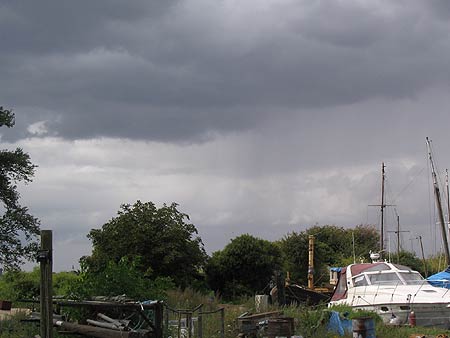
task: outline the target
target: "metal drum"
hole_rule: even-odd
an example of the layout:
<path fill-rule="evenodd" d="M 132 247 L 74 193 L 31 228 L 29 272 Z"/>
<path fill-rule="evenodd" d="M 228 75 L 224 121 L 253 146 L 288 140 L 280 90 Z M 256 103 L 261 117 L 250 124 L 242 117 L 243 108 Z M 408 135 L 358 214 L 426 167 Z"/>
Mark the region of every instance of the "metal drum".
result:
<path fill-rule="evenodd" d="M 373 318 L 369 317 L 363 317 L 361 318 L 357 318 L 352 320 L 352 322 L 353 338 L 376 338 L 375 333 L 375 323 Z"/>

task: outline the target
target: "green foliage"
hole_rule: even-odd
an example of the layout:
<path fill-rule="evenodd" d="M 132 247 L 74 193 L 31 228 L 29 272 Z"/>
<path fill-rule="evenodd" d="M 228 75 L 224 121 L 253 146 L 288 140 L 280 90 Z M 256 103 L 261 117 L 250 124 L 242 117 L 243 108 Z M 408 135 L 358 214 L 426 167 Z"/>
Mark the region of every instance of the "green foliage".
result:
<path fill-rule="evenodd" d="M 315 226 L 301 232 L 292 232 L 277 243 L 283 252 L 285 269 L 290 272 L 293 280 L 303 284 L 307 284 L 308 256 L 309 235 L 315 235 L 314 257 L 315 275 L 316 283 L 326 282 L 329 275 L 328 266 L 345 266 L 353 262 L 353 235 L 355 240 L 355 254 L 356 258 L 363 257 L 367 259 L 370 251 L 378 247 L 378 234 L 376 230 L 373 226 L 363 225 L 359 225 L 353 229 L 346 229 L 332 225 L 327 225 L 323 226 Z"/>
<path fill-rule="evenodd" d="M 416 337 L 440 337 L 438 336 L 444 337 L 449 336 L 450 332 L 449 330 L 447 330 L 436 328 L 424 327 L 392 326 L 385 325 L 382 323 L 376 323 L 376 337 L 384 337 L 407 338 Z"/>
<path fill-rule="evenodd" d="M 202 311 L 204 312 L 215 311 L 221 308 L 225 308 L 225 338 L 236 338 L 238 333 L 237 328 L 237 322 L 236 318 L 246 311 L 249 311 L 254 304 L 254 300 L 252 301 L 250 306 L 247 304 L 234 305 L 230 304 L 223 304 L 220 298 L 216 297 L 212 294 L 207 294 L 188 288 L 183 290 L 178 288 L 168 292 L 167 304 L 173 309 L 192 309 L 203 303 Z M 202 319 L 203 323 L 203 337 L 212 338 L 220 338 L 221 320 L 219 311 L 215 313 L 204 314 Z M 178 314 L 168 311 L 169 320 L 178 321 Z M 171 327 L 170 333 L 172 334 L 172 337 L 178 337 L 178 331 L 176 327 Z M 194 330 L 198 332 L 197 328 Z"/>
<path fill-rule="evenodd" d="M 426 259 L 426 263 L 428 275 L 429 276 L 436 273 L 440 272 L 446 269 L 447 267 L 444 254 L 441 252 L 437 254 L 430 256 Z"/>
<path fill-rule="evenodd" d="M 328 337 L 326 325 L 327 325 L 329 317 L 329 313 L 322 308 L 312 309 L 308 307 L 303 307 L 290 306 L 282 308 L 283 312 L 286 317 L 290 317 L 294 318 L 295 326 L 294 332 L 298 335 L 301 335 L 306 338 L 315 337 Z"/>
<path fill-rule="evenodd" d="M 3 274 L 0 278 L 0 298 L 12 301 L 15 301 L 19 299 L 30 299 L 38 297 L 40 292 L 40 273 L 38 268 L 36 268 L 31 272 L 27 272 L 15 270 L 9 271 Z"/>
<path fill-rule="evenodd" d="M 153 280 L 144 275 L 138 268 L 139 264 L 139 259 L 131 260 L 125 257 L 116 262 L 114 261 L 109 261 L 104 269 L 100 271 L 93 271 L 82 266 L 82 270 L 76 282 L 71 284 L 68 288 L 73 297 L 81 299 L 88 299 L 94 296 L 104 296 L 111 297 L 125 294 L 127 297 L 138 300 L 160 300 L 166 298 L 166 291 L 174 287 L 174 285 L 169 277 L 158 277 Z"/>
<path fill-rule="evenodd" d="M 6 126 L 9 128 L 14 126 L 15 122 L 15 117 L 13 112 L 11 111 L 13 110 L 4 109 L 3 106 L 0 106 L 0 127 L 5 126 Z"/>
<path fill-rule="evenodd" d="M 248 295 L 252 295 L 256 292 L 260 292 L 267 286 L 275 271 L 280 269 L 282 264 L 280 249 L 273 243 L 246 234 L 235 238 L 221 251 L 214 252 L 206 268 L 207 282 L 212 289 L 220 294 L 223 298 L 228 299 Z"/>
<path fill-rule="evenodd" d="M 425 269 L 423 261 L 416 256 L 414 255 L 416 254 L 406 251 L 400 251 L 399 255 L 395 254 L 391 255 L 391 262 L 394 263 L 406 266 L 414 270 L 419 271 L 423 276 L 427 275 L 425 273 Z"/>
<path fill-rule="evenodd" d="M 33 337 L 40 332 L 37 326 L 30 323 L 23 323 L 19 320 L 26 318 L 24 314 L 14 315 L 12 318 L 5 319 L 0 322 L 0 337 L 11 338 L 16 338 Z"/>
<path fill-rule="evenodd" d="M 182 289 L 176 288 L 167 291 L 167 297 L 166 301 L 169 306 L 174 309 L 191 309 L 196 307 L 201 304 L 203 304 L 203 311 L 211 311 L 217 309 L 220 305 L 220 299 L 212 293 L 214 292 L 206 293 L 196 290 L 189 288 Z"/>
<path fill-rule="evenodd" d="M 53 292 L 55 296 L 68 297 L 71 295 L 71 291 L 73 286 L 79 282 L 79 275 L 73 271 L 68 272 L 59 272 L 53 274 L 52 282 Z"/>
<path fill-rule="evenodd" d="M 8 271 L 0 277 L 0 299 L 15 301 L 22 299 L 35 299 L 39 298 L 40 290 L 40 272 L 39 267 L 36 267 L 30 272 L 16 270 Z M 61 272 L 53 274 L 53 289 L 54 295 L 68 296 L 73 284 L 77 284 L 79 279 L 78 275 L 73 272 Z"/>
<path fill-rule="evenodd" d="M 81 259 L 92 272 L 99 272 L 106 268 L 110 261 L 117 263 L 124 257 L 132 259 L 140 257 L 139 263 L 136 267 L 141 273 L 155 277 L 170 277 L 176 285 L 183 287 L 190 285 L 202 278 L 201 271 L 207 258 L 202 242 L 194 225 L 187 222 L 190 218 L 186 214 L 179 212 L 175 203 L 158 208 L 151 202 L 143 203 L 138 201 L 133 205 L 122 205 L 118 212 L 118 216 L 103 225 L 101 229 L 92 229 L 88 235 L 93 244 L 93 251 L 92 256 Z"/>
<path fill-rule="evenodd" d="M 9 269 L 17 269 L 25 259 L 30 259 L 34 257 L 38 247 L 36 241 L 36 237 L 39 232 L 39 224 L 38 220 L 29 214 L 27 208 L 20 205 L 19 201 L 20 195 L 17 190 L 17 183 L 21 182 L 26 183 L 31 182 L 36 166 L 32 164 L 29 155 L 19 148 L 12 151 L 4 150 L 0 150 L 0 202 L 3 208 L 4 212 L 0 219 L 0 264 Z M 12 127 L 14 124 L 14 114 L 9 110 L 0 107 L 0 126 Z"/>
<path fill-rule="evenodd" d="M 23 312 L 18 312 L 18 313 L 3 319 L 0 322 L 0 338 L 14 338 L 35 337 L 39 334 L 40 330 L 38 323 L 23 322 L 22 320 L 26 318 L 26 314 Z M 67 332 L 63 333 L 59 333 L 55 328 L 53 331 L 53 337 L 57 338 L 80 337 L 76 335 L 67 335 Z"/>

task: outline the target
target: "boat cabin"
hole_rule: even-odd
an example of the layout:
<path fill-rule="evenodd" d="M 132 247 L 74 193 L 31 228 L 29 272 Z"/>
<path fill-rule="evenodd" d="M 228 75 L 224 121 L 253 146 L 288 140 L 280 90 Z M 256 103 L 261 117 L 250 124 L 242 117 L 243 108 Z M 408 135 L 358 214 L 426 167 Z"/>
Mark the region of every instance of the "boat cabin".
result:
<path fill-rule="evenodd" d="M 408 267 L 401 265 L 382 262 L 375 263 L 352 264 L 346 268 L 342 268 L 340 272 L 338 281 L 334 292 L 331 301 L 335 301 L 347 298 L 347 292 L 349 288 L 370 286 L 375 285 L 391 285 L 395 286 L 402 285 L 419 285 L 424 283 L 424 278 L 416 271 L 412 270 Z"/>

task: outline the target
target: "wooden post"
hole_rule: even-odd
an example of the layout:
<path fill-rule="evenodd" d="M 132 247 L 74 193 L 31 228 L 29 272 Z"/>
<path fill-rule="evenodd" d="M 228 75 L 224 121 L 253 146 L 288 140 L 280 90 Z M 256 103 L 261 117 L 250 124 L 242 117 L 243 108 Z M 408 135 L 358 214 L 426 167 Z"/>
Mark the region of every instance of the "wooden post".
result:
<path fill-rule="evenodd" d="M 168 337 L 169 333 L 169 308 L 166 307 L 165 309 L 164 316 L 165 320 L 164 329 L 164 338 Z"/>
<path fill-rule="evenodd" d="M 223 307 L 220 311 L 221 319 L 221 332 L 220 337 L 223 338 L 225 337 L 225 310 Z"/>
<path fill-rule="evenodd" d="M 52 230 L 41 230 L 41 244 L 38 256 L 38 260 L 40 263 L 40 299 L 41 315 L 40 324 L 41 330 L 40 330 L 42 338 L 53 338 L 53 310 L 52 295 L 53 297 L 52 288 Z"/>
<path fill-rule="evenodd" d="M 186 328 L 188 332 L 187 331 L 188 338 L 192 338 L 192 314 L 191 312 L 187 312 L 186 315 Z"/>
<path fill-rule="evenodd" d="M 178 312 L 178 338 L 181 338 L 181 312 Z"/>
<path fill-rule="evenodd" d="M 155 308 L 155 324 L 154 322 L 155 328 L 155 337 L 158 338 L 162 338 L 164 333 L 163 332 L 163 322 L 164 310 L 163 305 L 162 303 L 158 303 Z"/>
<path fill-rule="evenodd" d="M 278 271 L 276 273 L 276 280 L 277 294 L 277 298 L 278 306 L 282 306 L 286 305 L 285 288 L 285 283 L 284 278 L 282 274 L 282 272 Z"/>
<path fill-rule="evenodd" d="M 309 235 L 309 248 L 308 253 L 309 251 L 308 271 L 308 277 L 307 275 L 308 281 L 308 288 L 311 290 L 315 289 L 314 288 L 314 242 L 315 238 L 314 235 Z"/>
<path fill-rule="evenodd" d="M 203 324 L 202 309 L 203 305 L 199 308 L 198 319 L 198 338 L 203 338 Z"/>

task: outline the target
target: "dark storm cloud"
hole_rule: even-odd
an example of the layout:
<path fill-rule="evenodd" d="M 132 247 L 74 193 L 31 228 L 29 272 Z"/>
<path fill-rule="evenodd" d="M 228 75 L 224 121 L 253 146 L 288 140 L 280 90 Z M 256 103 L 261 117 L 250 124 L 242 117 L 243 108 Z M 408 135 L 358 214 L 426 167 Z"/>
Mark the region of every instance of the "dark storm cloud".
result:
<path fill-rule="evenodd" d="M 227 132 L 254 128 L 262 122 L 296 114 L 320 114 L 318 109 L 361 102 L 377 98 L 396 99 L 413 96 L 426 88 L 448 84 L 450 64 L 449 27 L 445 14 L 449 7 L 442 1 L 423 3 L 418 1 L 380 2 L 341 1 L 323 2 L 306 1 L 267 2 L 264 6 L 258 2 L 238 4 L 231 1 L 213 2 L 208 1 L 110 2 L 94 2 L 46 1 L 28 4 L 9 1 L 0 6 L 0 32 L 3 42 L 0 57 L 0 102 L 16 109 L 25 125 L 44 120 L 49 131 L 71 139 L 107 136 L 170 141 L 202 140 L 212 132 Z"/>

